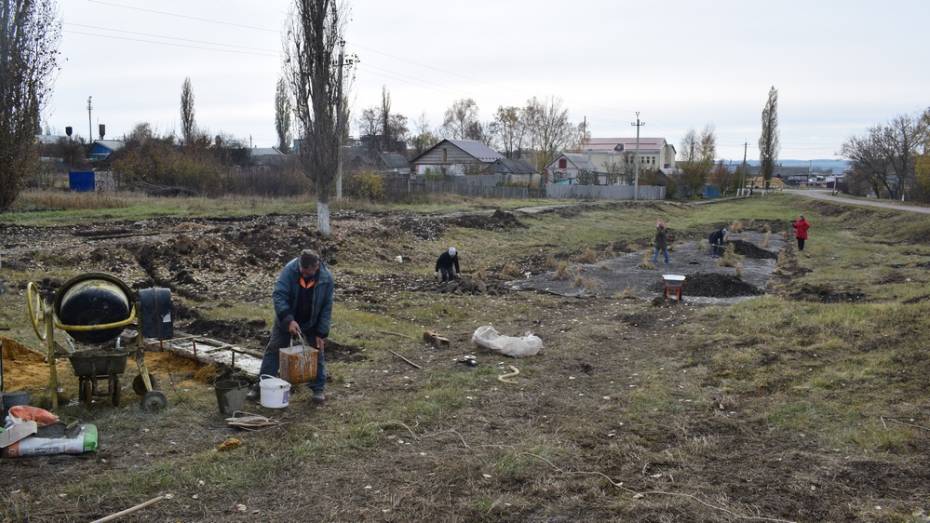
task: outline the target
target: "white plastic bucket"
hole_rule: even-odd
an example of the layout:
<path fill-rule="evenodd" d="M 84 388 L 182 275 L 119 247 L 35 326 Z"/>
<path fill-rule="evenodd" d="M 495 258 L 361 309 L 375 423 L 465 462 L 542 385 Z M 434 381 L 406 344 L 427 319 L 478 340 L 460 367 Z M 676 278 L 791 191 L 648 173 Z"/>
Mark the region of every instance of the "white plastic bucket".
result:
<path fill-rule="evenodd" d="M 287 407 L 289 403 L 289 393 L 291 388 L 291 384 L 284 380 L 268 375 L 260 375 L 260 402 L 261 406 L 274 409 Z"/>

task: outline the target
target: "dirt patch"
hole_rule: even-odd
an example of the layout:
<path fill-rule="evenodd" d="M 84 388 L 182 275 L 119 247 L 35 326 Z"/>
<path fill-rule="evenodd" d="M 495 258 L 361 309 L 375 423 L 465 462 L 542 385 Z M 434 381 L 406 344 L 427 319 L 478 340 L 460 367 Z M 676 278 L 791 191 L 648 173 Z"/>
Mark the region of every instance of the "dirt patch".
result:
<path fill-rule="evenodd" d="M 789 295 L 792 299 L 804 301 L 812 301 L 824 303 L 858 302 L 863 300 L 867 297 L 864 293 L 856 291 L 837 291 L 825 284 L 810 284 L 804 283 L 799 290 Z"/>
<path fill-rule="evenodd" d="M 197 318 L 182 328 L 185 332 L 217 339 L 226 342 L 244 342 L 249 345 L 263 345 L 271 335 L 264 320 L 237 320 L 233 321 L 221 320 L 212 320 L 204 318 Z"/>
<path fill-rule="evenodd" d="M 876 284 L 881 285 L 888 284 L 905 283 L 908 279 L 906 275 L 898 271 L 892 271 L 885 274 L 876 280 Z"/>
<path fill-rule="evenodd" d="M 635 312 L 637 313 L 624 314 L 619 316 L 618 319 L 623 322 L 635 327 L 646 328 L 650 328 L 654 327 L 657 321 L 656 315 L 643 312 Z"/>
<path fill-rule="evenodd" d="M 715 273 L 698 273 L 687 276 L 685 281 L 683 293 L 687 296 L 718 297 L 722 298 L 729 297 L 751 296 L 763 294 L 762 290 L 732 275 Z"/>
<path fill-rule="evenodd" d="M 446 282 L 428 282 L 414 290 L 433 292 L 445 294 L 489 295 L 499 295 L 508 293 L 509 291 L 506 287 L 496 282 L 490 282 L 466 276 L 462 276 L 458 279 Z"/>
<path fill-rule="evenodd" d="M 325 352 L 326 361 L 355 362 L 363 361 L 368 359 L 364 352 L 364 350 L 356 346 L 348 345 L 339 343 L 330 339 L 326 341 Z"/>
<path fill-rule="evenodd" d="M 924 295 L 916 296 L 902 301 L 903 304 L 914 304 L 924 302 L 930 300 L 930 294 L 926 294 Z"/>
<path fill-rule="evenodd" d="M 426 240 L 430 241 L 439 239 L 445 231 L 447 227 L 441 220 L 427 216 L 406 214 L 385 221 L 386 225 L 391 229 L 410 234 L 421 240 Z"/>
<path fill-rule="evenodd" d="M 465 215 L 449 219 L 450 224 L 461 227 L 488 230 L 507 230 L 515 228 L 524 228 L 527 226 L 519 221 L 514 214 L 498 209 L 491 215 Z"/>
<path fill-rule="evenodd" d="M 725 242 L 728 244 L 733 244 L 736 254 L 755 259 L 777 259 L 777 253 L 761 248 L 750 242 L 742 240 L 733 240 Z"/>

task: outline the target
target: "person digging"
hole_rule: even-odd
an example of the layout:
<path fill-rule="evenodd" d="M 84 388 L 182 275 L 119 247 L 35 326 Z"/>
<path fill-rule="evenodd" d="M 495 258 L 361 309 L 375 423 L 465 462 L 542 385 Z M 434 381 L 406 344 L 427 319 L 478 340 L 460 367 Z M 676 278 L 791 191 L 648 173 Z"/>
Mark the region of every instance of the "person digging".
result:
<path fill-rule="evenodd" d="M 711 256 L 718 257 L 722 255 L 724 250 L 724 244 L 728 231 L 726 227 L 720 229 L 713 232 L 708 239 L 711 249 Z"/>
<path fill-rule="evenodd" d="M 664 256 L 665 265 L 669 266 L 668 239 L 668 230 L 666 224 L 659 219 L 656 226 L 656 231 L 654 239 L 654 252 L 652 260 L 653 265 L 657 265 L 659 252 L 662 252 Z"/>
<path fill-rule="evenodd" d="M 810 224 L 803 215 L 799 215 L 796 221 L 792 222 L 792 226 L 795 230 L 795 234 L 797 242 L 798 251 L 804 251 L 805 243 L 808 238 L 808 229 L 810 228 Z"/>
<path fill-rule="evenodd" d="M 459 260 L 456 248 L 454 247 L 449 247 L 449 249 L 441 254 L 436 261 L 435 271 L 440 274 L 442 282 L 453 281 L 460 273 Z"/>
<path fill-rule="evenodd" d="M 316 380 L 308 383 L 314 402 L 321 403 L 325 401 L 324 389 L 326 381 L 324 350 L 331 323 L 334 289 L 334 279 L 316 251 L 307 248 L 296 258 L 288 262 L 277 278 L 272 296 L 274 305 L 275 317 L 270 339 L 265 349 L 259 375 L 279 376 L 279 349 L 290 346 L 292 338 L 301 335 L 319 351 Z M 248 395 L 249 399 L 256 400 L 260 397 L 259 386 L 255 385 Z"/>

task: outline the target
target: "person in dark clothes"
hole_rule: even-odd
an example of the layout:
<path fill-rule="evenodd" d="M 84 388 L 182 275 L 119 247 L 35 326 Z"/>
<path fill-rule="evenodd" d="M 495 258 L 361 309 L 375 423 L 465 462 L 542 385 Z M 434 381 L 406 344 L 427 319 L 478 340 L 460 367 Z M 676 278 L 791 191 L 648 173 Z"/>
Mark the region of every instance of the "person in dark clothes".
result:
<path fill-rule="evenodd" d="M 456 278 L 456 275 L 460 273 L 459 260 L 456 248 L 451 246 L 447 251 L 443 252 L 437 259 L 435 267 L 435 271 L 440 274 L 443 282 L 450 281 Z"/>
<path fill-rule="evenodd" d="M 654 239 L 654 253 L 652 258 L 652 262 L 655 266 L 658 260 L 659 251 L 663 252 L 665 264 L 669 265 L 668 242 L 668 231 L 665 223 L 659 220 L 656 226 L 656 231 Z"/>
<path fill-rule="evenodd" d="M 799 252 L 804 250 L 805 243 L 808 238 L 808 229 L 810 228 L 810 224 L 803 215 L 799 215 L 798 219 L 791 224 L 795 230 L 795 234 Z"/>
<path fill-rule="evenodd" d="M 334 280 L 317 252 L 307 249 L 286 265 L 278 277 L 272 294 L 275 313 L 275 319 L 270 339 L 265 349 L 259 375 L 279 376 L 279 349 L 290 346 L 292 338 L 301 335 L 319 351 L 316 381 L 307 384 L 313 393 L 312 400 L 318 403 L 325 401 L 324 389 L 326 381 L 324 350 L 330 327 L 334 290 Z M 249 399 L 259 399 L 259 390 L 257 385 L 249 394 Z"/>
<path fill-rule="evenodd" d="M 723 249 L 725 239 L 728 232 L 727 228 L 725 227 L 713 232 L 708 239 L 711 249 L 711 256 L 718 257 L 723 254 L 724 247 Z"/>

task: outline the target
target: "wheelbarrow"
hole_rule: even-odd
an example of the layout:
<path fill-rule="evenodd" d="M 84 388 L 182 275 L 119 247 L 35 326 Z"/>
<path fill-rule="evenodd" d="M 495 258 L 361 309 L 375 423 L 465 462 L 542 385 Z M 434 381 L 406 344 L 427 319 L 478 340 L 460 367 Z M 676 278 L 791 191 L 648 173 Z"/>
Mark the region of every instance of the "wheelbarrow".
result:
<path fill-rule="evenodd" d="M 113 406 L 119 406 L 120 398 L 120 386 L 119 375 L 125 371 L 129 353 L 120 351 L 93 350 L 72 353 L 68 357 L 73 369 L 74 373 L 79 379 L 79 400 L 89 407 L 95 397 L 110 397 Z M 105 391 L 98 390 L 98 380 L 104 380 L 108 383 Z"/>

